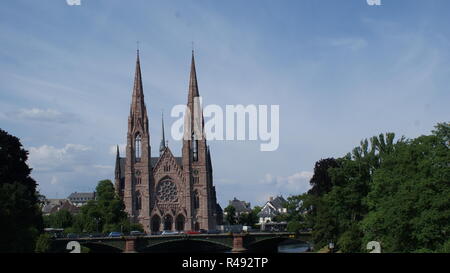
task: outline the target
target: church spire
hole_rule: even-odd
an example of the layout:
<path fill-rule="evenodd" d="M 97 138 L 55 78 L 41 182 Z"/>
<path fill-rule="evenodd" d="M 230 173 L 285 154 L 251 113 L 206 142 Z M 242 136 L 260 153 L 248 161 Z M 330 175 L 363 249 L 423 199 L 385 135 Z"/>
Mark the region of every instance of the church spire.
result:
<path fill-rule="evenodd" d="M 135 74 L 133 91 L 132 100 L 131 111 L 131 115 L 145 115 L 146 111 L 144 99 L 143 87 L 142 80 L 140 62 L 139 49 L 137 49 L 136 65 L 135 70 Z"/>
<path fill-rule="evenodd" d="M 162 136 L 160 146 L 160 157 L 164 151 L 166 147 L 165 138 L 164 127 L 164 123 L 163 112 L 162 115 Z"/>
<path fill-rule="evenodd" d="M 189 86 L 188 103 L 191 102 L 192 104 L 194 97 L 198 97 L 199 95 L 197 80 L 196 71 L 194 54 L 194 50 L 192 50 L 191 66 L 190 75 Z"/>

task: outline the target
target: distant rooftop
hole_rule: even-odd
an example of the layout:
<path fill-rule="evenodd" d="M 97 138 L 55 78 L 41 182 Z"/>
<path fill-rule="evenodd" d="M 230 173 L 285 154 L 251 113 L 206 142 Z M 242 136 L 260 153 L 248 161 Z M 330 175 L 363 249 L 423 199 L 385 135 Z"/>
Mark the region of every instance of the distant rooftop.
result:
<path fill-rule="evenodd" d="M 251 211 L 250 203 L 244 201 L 238 200 L 235 196 L 234 199 L 229 201 L 229 205 L 233 206 L 235 208 L 236 212 L 236 213 L 247 212 Z"/>

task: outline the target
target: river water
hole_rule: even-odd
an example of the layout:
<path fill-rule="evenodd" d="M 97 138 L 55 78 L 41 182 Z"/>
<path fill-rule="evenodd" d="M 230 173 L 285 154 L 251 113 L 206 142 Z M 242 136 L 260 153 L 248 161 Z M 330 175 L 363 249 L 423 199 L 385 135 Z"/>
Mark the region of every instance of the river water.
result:
<path fill-rule="evenodd" d="M 303 253 L 308 251 L 309 247 L 309 245 L 304 243 L 290 243 L 288 244 L 280 244 L 278 247 L 278 253 Z"/>

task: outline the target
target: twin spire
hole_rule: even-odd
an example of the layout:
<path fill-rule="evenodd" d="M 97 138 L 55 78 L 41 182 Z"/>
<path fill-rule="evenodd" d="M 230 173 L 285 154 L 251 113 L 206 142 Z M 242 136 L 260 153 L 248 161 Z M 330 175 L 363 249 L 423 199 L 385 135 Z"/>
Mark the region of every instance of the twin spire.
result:
<path fill-rule="evenodd" d="M 137 48 L 137 52 L 135 74 L 133 91 L 132 100 L 130 111 L 130 117 L 137 117 L 135 116 L 143 117 L 147 115 L 145 103 L 144 96 L 140 63 L 139 48 Z M 192 49 L 191 67 L 190 74 L 189 84 L 188 101 L 188 105 L 192 107 L 194 100 L 194 98 L 199 96 L 198 86 L 195 65 L 194 50 Z M 162 114 L 162 136 L 160 144 L 160 153 L 161 155 L 167 145 L 165 138 L 164 127 L 164 118 Z M 119 150 L 117 146 L 117 156 L 119 156 Z"/>

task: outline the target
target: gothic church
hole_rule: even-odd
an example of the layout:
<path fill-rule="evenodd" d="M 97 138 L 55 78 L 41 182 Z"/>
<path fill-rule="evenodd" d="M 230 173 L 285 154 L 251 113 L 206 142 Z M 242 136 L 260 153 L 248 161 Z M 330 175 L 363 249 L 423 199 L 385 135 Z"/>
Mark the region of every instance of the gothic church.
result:
<path fill-rule="evenodd" d="M 118 194 L 124 201 L 126 211 L 133 222 L 141 223 L 146 233 L 167 230 L 210 230 L 215 229 L 217 224 L 221 222 L 221 209 L 216 200 L 216 193 L 213 180 L 210 150 L 205 138 L 195 139 L 183 138 L 182 157 L 175 157 L 165 141 L 164 132 L 164 123 L 162 123 L 162 136 L 159 151 L 159 157 L 151 157 L 149 122 L 144 98 L 139 55 L 139 49 L 137 55 L 133 91 L 128 124 L 126 152 L 126 157 L 121 157 L 117 148 L 115 172 L 115 187 Z M 194 102 L 199 96 L 194 56 L 192 51 L 187 107 L 190 113 L 194 113 Z M 194 123 L 194 115 L 185 115 L 185 127 Z M 200 116 L 203 124 L 203 115 Z"/>

